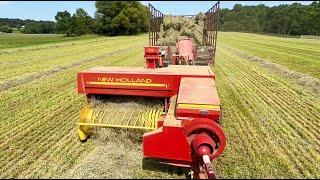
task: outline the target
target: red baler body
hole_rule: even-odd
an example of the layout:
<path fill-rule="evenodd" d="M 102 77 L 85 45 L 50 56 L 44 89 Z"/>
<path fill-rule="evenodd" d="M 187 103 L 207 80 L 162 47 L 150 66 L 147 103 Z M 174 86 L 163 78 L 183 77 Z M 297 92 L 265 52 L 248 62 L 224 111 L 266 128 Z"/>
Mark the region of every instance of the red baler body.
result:
<path fill-rule="evenodd" d="M 144 47 L 145 67 L 96 67 L 86 70 L 80 71 L 77 75 L 78 93 L 87 95 L 87 99 L 91 99 L 97 95 L 115 95 L 156 97 L 164 100 L 164 111 L 158 110 L 157 116 L 143 117 L 151 122 L 152 131 L 144 133 L 143 138 L 143 152 L 144 158 L 151 158 L 160 160 L 163 163 L 180 167 L 192 167 L 196 178 L 215 178 L 215 175 L 212 164 L 212 160 L 222 154 L 226 146 L 226 138 L 220 125 L 221 113 L 221 107 L 215 83 L 215 75 L 210 67 L 214 62 L 217 38 L 219 10 L 219 1 L 205 13 L 203 33 L 203 41 L 200 49 L 198 45 L 193 46 L 191 38 L 184 36 L 179 37 L 175 47 L 168 46 L 161 52 L 157 42 L 160 37 L 161 24 L 163 24 L 163 14 L 159 11 L 149 4 L 149 46 Z M 80 140 L 86 140 L 91 134 L 90 126 L 101 127 L 117 127 L 137 129 L 145 129 L 144 125 L 139 127 L 136 124 L 128 126 L 132 113 L 129 119 L 121 119 L 128 125 L 124 126 L 117 126 L 106 124 L 97 124 L 93 115 L 93 111 L 88 107 L 84 107 L 80 113 L 80 121 L 78 124 L 78 132 Z M 152 115 L 156 114 L 153 110 Z"/>
<path fill-rule="evenodd" d="M 78 92 L 82 94 L 98 94 L 119 95 L 142 96 L 169 98 L 176 98 L 175 104 L 171 104 L 167 114 L 158 120 L 158 129 L 144 134 L 143 139 L 143 152 L 145 157 L 160 159 L 161 161 L 172 165 L 186 167 L 191 167 L 197 162 L 196 155 L 192 147 L 192 143 L 196 129 L 207 129 L 203 132 L 212 131 L 217 138 L 215 143 L 220 145 L 210 153 L 210 159 L 213 159 L 221 154 L 225 146 L 225 137 L 219 125 L 220 115 L 220 103 L 215 84 L 215 76 L 209 66 L 187 66 L 169 65 L 168 67 L 152 69 L 135 67 L 97 67 L 79 72 L 77 77 L 78 85 Z"/>

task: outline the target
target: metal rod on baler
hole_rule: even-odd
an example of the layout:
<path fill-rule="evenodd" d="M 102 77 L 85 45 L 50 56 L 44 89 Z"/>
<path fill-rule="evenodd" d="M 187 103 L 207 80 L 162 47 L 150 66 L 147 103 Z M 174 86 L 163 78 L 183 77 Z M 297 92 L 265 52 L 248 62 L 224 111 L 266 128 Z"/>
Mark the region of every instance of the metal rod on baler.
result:
<path fill-rule="evenodd" d="M 110 128 L 121 128 L 136 129 L 149 130 L 153 130 L 157 128 L 152 127 L 135 126 L 119 125 L 114 125 L 104 124 L 88 123 L 76 123 L 76 125 L 85 126 L 101 127 Z"/>

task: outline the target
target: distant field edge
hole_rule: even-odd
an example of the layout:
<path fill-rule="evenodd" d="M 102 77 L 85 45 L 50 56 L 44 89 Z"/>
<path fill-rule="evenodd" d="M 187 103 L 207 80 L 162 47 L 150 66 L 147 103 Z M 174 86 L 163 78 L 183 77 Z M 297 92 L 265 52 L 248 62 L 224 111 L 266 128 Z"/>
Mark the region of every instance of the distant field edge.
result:
<path fill-rule="evenodd" d="M 272 36 L 277 37 L 288 38 L 305 39 L 315 39 L 320 40 L 320 36 L 312 35 L 285 35 L 281 34 L 267 33 L 252 32 L 240 31 L 218 31 L 221 32 L 228 32 L 237 33 L 254 34 L 259 35 Z"/>
<path fill-rule="evenodd" d="M 9 34 L 4 33 L 0 34 L 0 50 L 12 49 L 17 48 L 27 47 L 40 45 L 47 44 L 51 44 L 55 43 L 72 41 L 77 40 L 91 39 L 99 37 L 100 36 L 94 35 L 88 35 L 73 37 L 66 37 L 62 35 L 58 34 Z"/>

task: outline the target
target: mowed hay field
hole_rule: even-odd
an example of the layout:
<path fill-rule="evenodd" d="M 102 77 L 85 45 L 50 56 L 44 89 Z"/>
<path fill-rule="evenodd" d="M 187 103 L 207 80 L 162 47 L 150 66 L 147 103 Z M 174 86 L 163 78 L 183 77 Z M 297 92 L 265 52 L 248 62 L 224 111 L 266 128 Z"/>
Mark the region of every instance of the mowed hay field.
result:
<path fill-rule="evenodd" d="M 0 35 L 0 49 L 13 48 L 23 47 L 35 45 L 40 45 L 44 44 L 57 43 L 67 41 L 80 40 L 93 38 L 98 36 L 90 35 L 81 36 L 69 37 L 64 37 L 63 35 L 57 34 L 27 34 L 9 33 L 5 33 Z"/>
<path fill-rule="evenodd" d="M 111 130 L 99 130 L 96 136 L 85 143 L 81 143 L 77 140 L 75 123 L 78 119 L 80 110 L 86 103 L 85 97 L 77 94 L 76 83 L 76 73 L 81 70 L 95 66 L 143 66 L 143 46 L 147 45 L 147 34 L 137 36 L 103 37 L 94 37 L 86 39 L 17 48 L 5 48 L 0 50 L 0 155 L 0 178 L 164 178 L 185 178 L 184 174 L 163 166 L 163 172 L 142 169 L 141 133 Z M 223 116 L 222 125 L 228 139 L 228 144 L 224 154 L 214 162 L 218 178 L 320 178 L 320 91 L 319 87 L 320 57 L 320 40 L 291 39 L 243 33 L 231 33 L 218 32 L 218 47 L 216 63 L 213 69 L 217 77 L 218 92 L 223 106 Z"/>

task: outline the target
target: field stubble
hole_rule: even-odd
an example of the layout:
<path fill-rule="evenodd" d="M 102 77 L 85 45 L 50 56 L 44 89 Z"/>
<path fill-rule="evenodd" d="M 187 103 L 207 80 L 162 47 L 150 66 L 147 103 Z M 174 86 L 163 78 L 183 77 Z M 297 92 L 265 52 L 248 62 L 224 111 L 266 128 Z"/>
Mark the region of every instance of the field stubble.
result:
<path fill-rule="evenodd" d="M 240 158 L 234 154 L 244 154 L 248 158 L 235 162 L 240 159 L 229 159 L 222 163 L 218 163 L 219 170 L 228 169 L 223 176 L 228 177 L 238 177 L 231 175 L 239 168 L 233 165 L 245 164 L 248 169 L 241 177 L 262 177 L 274 178 L 285 177 L 319 177 L 320 166 L 314 165 L 320 163 L 319 135 L 320 103 L 318 91 L 314 92 L 312 88 L 299 86 L 297 81 L 286 79 L 280 74 L 275 74 L 273 70 L 267 69 L 257 62 L 251 61 L 228 48 L 229 43 L 219 41 L 224 45 L 219 48 L 217 64 L 214 69 L 217 74 L 218 91 L 221 97 L 223 103 L 224 111 L 223 125 L 229 140 L 229 147 L 225 154 L 228 157 L 235 157 Z M 236 136 L 241 136 L 238 140 L 230 140 Z M 223 156 L 219 161 L 224 160 Z M 223 166 L 226 164 L 230 166 Z"/>
<path fill-rule="evenodd" d="M 141 133 L 105 129 L 99 130 L 93 138 L 81 144 L 76 137 L 76 125 L 80 110 L 86 103 L 85 98 L 76 93 L 76 71 L 95 66 L 143 66 L 143 46 L 148 43 L 146 34 L 132 37 L 98 38 L 24 48 L 0 50 L 0 65 L 4 67 L 0 74 L 0 83 L 9 85 L 0 91 L 0 178 L 27 178 L 62 177 L 81 178 L 85 177 L 100 178 L 149 178 L 153 177 L 166 178 L 184 178 L 185 176 L 165 168 L 160 172 L 141 169 L 142 164 Z M 228 146 L 223 155 L 214 162 L 219 178 L 284 178 L 299 177 L 320 178 L 320 96 L 315 86 L 302 83 L 273 68 L 267 67 L 256 58 L 260 58 L 269 63 L 271 57 L 277 58 L 277 63 L 273 58 L 272 62 L 293 73 L 300 73 L 318 80 L 317 74 L 313 73 L 305 74 L 305 69 L 309 67 L 315 72 L 318 49 L 313 47 L 314 43 L 305 40 L 306 44 L 290 49 L 286 40 L 275 38 L 274 45 L 292 52 L 300 48 L 292 56 L 296 61 L 300 53 L 302 61 L 307 61 L 303 54 L 309 54 L 310 62 L 306 62 L 306 67 L 294 67 L 288 61 L 291 57 L 277 57 L 286 54 L 278 47 L 280 53 L 269 54 L 275 50 L 265 36 L 252 35 L 255 40 L 260 37 L 263 41 L 255 46 L 249 46 L 254 40 L 247 37 L 247 34 L 221 33 L 218 44 L 217 61 L 213 69 L 217 76 L 217 86 L 223 109 L 222 125 L 228 139 Z M 242 47 L 240 42 L 243 38 L 247 38 Z M 306 53 L 306 49 L 313 52 Z"/>

